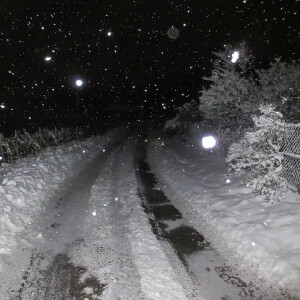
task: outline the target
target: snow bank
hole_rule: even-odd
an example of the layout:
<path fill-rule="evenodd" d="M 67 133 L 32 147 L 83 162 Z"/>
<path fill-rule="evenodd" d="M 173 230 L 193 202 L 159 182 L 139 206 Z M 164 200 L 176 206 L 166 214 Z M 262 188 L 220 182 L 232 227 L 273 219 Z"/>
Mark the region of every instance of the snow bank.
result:
<path fill-rule="evenodd" d="M 109 143 L 110 139 L 108 135 L 77 142 L 72 142 L 66 145 L 47 150 L 37 156 L 21 159 L 15 164 L 8 165 L 0 170 L 0 268 L 2 263 L 9 262 L 9 255 L 14 248 L 18 246 L 18 241 L 24 240 L 23 231 L 29 229 L 29 232 L 35 232 L 32 224 L 33 220 L 43 209 L 53 193 L 66 178 L 92 159 Z M 39 235 L 35 235 L 37 239 L 42 237 Z"/>
<path fill-rule="evenodd" d="M 252 281 L 259 285 L 262 280 L 270 286 L 275 294 L 279 293 L 276 298 L 284 299 L 284 290 L 292 296 L 300 296 L 300 204 L 292 199 L 273 204 L 265 202 L 261 197 L 252 193 L 250 189 L 240 184 L 239 178 L 228 177 L 226 168 L 225 159 L 214 155 L 193 153 L 191 149 L 175 146 L 170 145 L 169 149 L 149 149 L 148 156 L 149 163 L 159 178 L 165 184 L 164 191 L 172 201 L 194 224 L 195 228 L 204 233 L 218 251 L 234 265 L 243 272 L 241 276 L 247 281 Z"/>

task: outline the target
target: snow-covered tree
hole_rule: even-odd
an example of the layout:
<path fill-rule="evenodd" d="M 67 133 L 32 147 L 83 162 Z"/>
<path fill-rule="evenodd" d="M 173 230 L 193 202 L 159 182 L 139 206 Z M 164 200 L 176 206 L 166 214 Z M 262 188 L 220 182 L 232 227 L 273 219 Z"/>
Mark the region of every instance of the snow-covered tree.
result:
<path fill-rule="evenodd" d="M 204 79 L 212 83 L 209 88 L 203 91 L 200 99 L 200 109 L 203 113 L 207 123 L 212 124 L 226 128 L 233 128 L 241 126 L 248 127 L 252 124 L 251 114 L 256 110 L 256 93 L 257 85 L 251 77 L 251 72 L 252 68 L 251 59 L 246 56 L 244 43 L 238 51 L 233 51 L 229 45 L 225 46 L 225 51 L 221 52 L 215 52 L 214 54 L 216 57 L 213 64 L 213 70 L 211 76 Z M 233 61 L 234 53 L 239 56 L 237 61 Z"/>
<path fill-rule="evenodd" d="M 261 116 L 252 116 L 255 126 L 254 131 L 246 133 L 243 139 L 238 142 L 231 145 L 228 153 L 227 162 L 231 171 L 239 173 L 245 170 L 245 181 L 253 190 L 258 192 L 265 196 L 268 201 L 279 201 L 283 197 L 286 190 L 286 184 L 282 175 L 282 163 L 283 155 L 279 153 L 285 134 L 284 122 L 281 113 L 277 112 L 273 105 L 261 105 L 259 109 L 261 112 Z"/>
<path fill-rule="evenodd" d="M 188 133 L 192 124 L 197 123 L 199 123 L 202 119 L 202 115 L 199 109 L 199 105 L 195 100 L 191 100 L 191 102 L 186 103 L 182 106 L 178 108 L 177 107 L 177 112 L 176 117 L 166 122 L 164 130 L 169 133 L 172 132 L 178 132 L 184 135 Z"/>
<path fill-rule="evenodd" d="M 267 103 L 272 103 L 278 107 L 288 121 L 295 122 L 300 122 L 300 65 L 296 63 L 286 63 L 277 58 L 273 63 L 272 61 L 270 68 L 263 70 L 259 70 L 260 81 L 261 91 L 261 96 L 263 100 Z"/>

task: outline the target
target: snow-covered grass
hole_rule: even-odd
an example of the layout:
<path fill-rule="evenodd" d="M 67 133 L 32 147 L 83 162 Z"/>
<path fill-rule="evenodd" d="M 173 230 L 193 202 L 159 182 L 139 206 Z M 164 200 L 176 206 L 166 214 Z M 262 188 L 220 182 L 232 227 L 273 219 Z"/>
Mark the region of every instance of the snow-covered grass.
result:
<path fill-rule="evenodd" d="M 10 259 L 9 254 L 17 247 L 19 242 L 24 245 L 25 236 L 23 235 L 24 229 L 28 232 L 36 233 L 33 227 L 33 221 L 47 205 L 47 203 L 55 191 L 66 178 L 77 171 L 97 155 L 103 149 L 107 146 L 111 139 L 111 133 L 93 139 L 92 138 L 79 142 L 72 142 L 63 146 L 59 146 L 54 149 L 48 149 L 37 156 L 20 159 L 14 164 L 8 165 L 0 170 L 0 270 L 3 263 L 9 263 Z M 42 237 L 38 233 L 34 238 L 38 239 Z"/>
<path fill-rule="evenodd" d="M 185 217 L 191 220 L 195 226 L 229 262 L 242 272 L 241 277 L 246 281 L 251 281 L 262 288 L 269 286 L 274 299 L 284 299 L 288 295 L 296 297 L 300 295 L 300 207 L 293 194 L 288 195 L 284 201 L 272 204 L 267 202 L 260 196 L 254 193 L 247 187 L 242 185 L 239 177 L 228 177 L 225 158 L 214 154 L 197 152 L 176 143 L 169 142 L 169 149 L 149 147 L 148 161 L 160 180 L 164 185 L 164 191 L 178 209 L 184 213 Z"/>

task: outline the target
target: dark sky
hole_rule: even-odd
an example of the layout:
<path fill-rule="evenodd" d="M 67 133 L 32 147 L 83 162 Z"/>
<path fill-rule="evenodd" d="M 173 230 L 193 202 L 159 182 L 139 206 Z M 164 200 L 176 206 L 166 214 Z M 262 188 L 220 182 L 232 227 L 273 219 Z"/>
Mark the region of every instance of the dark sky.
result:
<path fill-rule="evenodd" d="M 155 107 L 155 111 L 164 111 L 163 107 L 169 109 L 197 97 L 203 82 L 201 78 L 209 73 L 211 66 L 212 51 L 221 50 L 223 45 L 227 42 L 237 47 L 242 40 L 246 42 L 249 52 L 255 56 L 258 65 L 265 64 L 275 56 L 281 56 L 285 60 L 299 59 L 300 17 L 300 1 L 294 0 L 259 1 L 243 0 L 202 1 L 198 0 L 137 0 L 133 1 L 119 0 L 84 1 L 0 0 L 0 72 L 1 76 L 0 99 L 3 108 L 0 115 L 2 128 L 13 122 L 39 126 L 44 121 L 60 124 L 71 123 L 81 117 L 91 121 L 103 118 L 109 114 L 105 109 L 113 104 L 120 104 L 123 108 L 143 106 L 147 115 L 151 107 Z M 166 31 L 173 26 L 179 29 L 180 35 L 176 40 L 170 39 Z M 76 87 L 75 82 L 78 78 L 83 81 L 82 87 Z M 47 56 L 52 60 L 46 61 Z"/>

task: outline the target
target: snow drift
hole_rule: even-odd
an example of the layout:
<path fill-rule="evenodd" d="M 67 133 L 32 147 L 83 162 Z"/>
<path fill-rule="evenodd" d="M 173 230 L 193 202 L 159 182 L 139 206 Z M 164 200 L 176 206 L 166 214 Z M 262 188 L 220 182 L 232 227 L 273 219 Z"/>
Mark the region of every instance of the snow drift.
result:
<path fill-rule="evenodd" d="M 45 207 L 47 203 L 55 191 L 66 178 L 80 169 L 87 163 L 108 146 L 114 131 L 110 131 L 106 135 L 94 138 L 90 138 L 80 142 L 72 142 L 66 145 L 57 147 L 53 149 L 49 148 L 44 152 L 36 156 L 21 159 L 15 164 L 8 165 L 0 170 L 0 229 L 1 233 L 0 240 L 0 265 L 10 260 L 9 255 L 14 248 L 18 247 L 18 242 L 22 240 L 22 244 L 26 243 L 25 238 L 22 233 L 25 229 L 34 234 L 33 238 L 41 238 L 40 234 L 33 229 L 33 220 Z"/>

